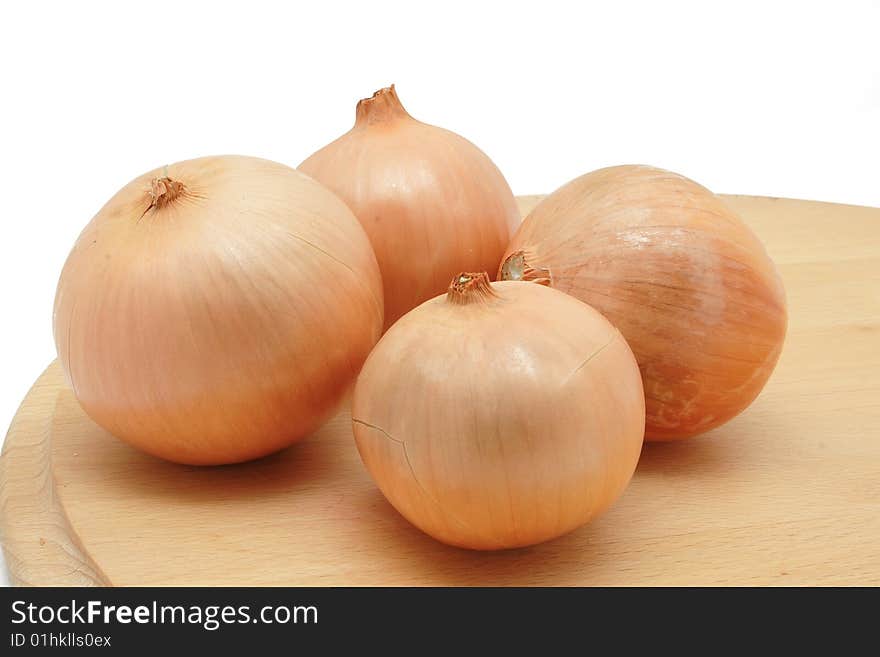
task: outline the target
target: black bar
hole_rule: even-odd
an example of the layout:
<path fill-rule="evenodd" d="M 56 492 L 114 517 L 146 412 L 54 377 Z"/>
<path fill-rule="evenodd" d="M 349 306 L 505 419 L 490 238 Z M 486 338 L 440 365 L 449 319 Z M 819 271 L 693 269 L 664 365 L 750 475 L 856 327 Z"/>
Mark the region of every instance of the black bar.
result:
<path fill-rule="evenodd" d="M 262 652 L 278 649 L 320 648 L 322 654 L 336 654 L 355 645 L 372 651 L 384 649 L 416 655 L 432 653 L 442 646 L 469 655 L 475 641 L 492 648 L 491 655 L 503 646 L 516 648 L 572 645 L 575 653 L 607 653 L 606 647 L 628 648 L 638 642 L 670 647 L 699 646 L 700 637 L 713 636 L 714 646 L 705 646 L 708 654 L 723 646 L 766 647 L 767 638 L 782 639 L 789 648 L 799 639 L 818 641 L 817 633 L 831 629 L 835 620 L 843 626 L 835 638 L 838 649 L 875 623 L 879 589 L 736 589 L 420 588 L 99 588 L 95 589 L 3 589 L 2 598 L 4 626 L 0 654 L 9 655 L 75 648 L 99 652 L 96 643 L 111 643 L 100 647 L 101 654 L 134 654 L 149 650 L 175 653 L 183 649 Z M 755 635 L 765 637 L 760 645 L 743 641 Z M 570 653 L 560 648 L 538 654 Z M 866 591 L 867 605 L 858 602 Z"/>

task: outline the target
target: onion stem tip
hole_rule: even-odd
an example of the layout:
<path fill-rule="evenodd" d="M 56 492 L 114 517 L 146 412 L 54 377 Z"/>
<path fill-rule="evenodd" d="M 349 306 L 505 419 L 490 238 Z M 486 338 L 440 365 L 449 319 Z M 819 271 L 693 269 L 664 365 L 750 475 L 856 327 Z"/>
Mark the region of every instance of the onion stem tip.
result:
<path fill-rule="evenodd" d="M 497 296 L 491 285 L 487 272 L 462 272 L 453 278 L 448 289 L 447 296 L 448 301 L 455 304 L 464 305 L 475 302 L 486 301 Z"/>

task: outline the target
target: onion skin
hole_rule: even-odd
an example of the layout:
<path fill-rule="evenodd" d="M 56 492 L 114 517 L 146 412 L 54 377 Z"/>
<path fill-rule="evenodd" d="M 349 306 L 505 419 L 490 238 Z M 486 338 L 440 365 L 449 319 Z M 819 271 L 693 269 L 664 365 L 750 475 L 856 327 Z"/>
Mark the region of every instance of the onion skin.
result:
<path fill-rule="evenodd" d="M 298 168 L 332 190 L 349 205 L 364 226 L 377 256 L 384 283 L 386 328 L 410 309 L 444 291 L 452 275 L 465 270 L 496 271 L 502 255 L 520 219 L 515 199 L 504 177 L 488 157 L 473 144 L 456 134 L 415 120 L 405 111 L 392 85 L 357 103 L 356 123 L 350 131 L 305 160 Z"/>
<path fill-rule="evenodd" d="M 93 420 L 121 439 L 150 454 L 185 464 L 225 464 L 256 458 L 284 447 L 312 432 L 336 408 L 382 331 L 381 277 L 366 235 L 348 208 L 328 190 L 287 166 L 256 158 L 221 156 L 184 161 L 143 175 L 126 185 L 98 212 L 79 237 L 62 271 L 55 302 L 54 331 L 59 358 L 79 402 Z"/>
<path fill-rule="evenodd" d="M 620 166 L 595 171 L 572 181 L 543 200 L 527 217 L 511 241 L 498 278 L 534 280 L 574 296 L 598 309 L 624 334 L 640 365 L 647 401 L 646 439 L 662 441 L 692 437 L 725 423 L 746 408 L 761 391 L 772 372 L 782 350 L 787 323 L 785 294 L 780 276 L 757 237 L 715 194 L 678 174 L 646 166 Z"/>
<path fill-rule="evenodd" d="M 389 329 L 369 357 L 355 385 L 352 410 L 354 435 L 362 460 L 387 499 L 409 521 L 443 543 L 480 550 L 520 547 L 538 543 L 569 532 L 599 514 L 620 496 L 632 476 L 640 454 L 644 429 L 644 397 L 637 364 L 621 334 L 599 313 L 574 298 L 541 286 L 507 282 L 490 284 L 486 275 L 468 274 L 454 280 L 449 292 L 417 307 Z"/>

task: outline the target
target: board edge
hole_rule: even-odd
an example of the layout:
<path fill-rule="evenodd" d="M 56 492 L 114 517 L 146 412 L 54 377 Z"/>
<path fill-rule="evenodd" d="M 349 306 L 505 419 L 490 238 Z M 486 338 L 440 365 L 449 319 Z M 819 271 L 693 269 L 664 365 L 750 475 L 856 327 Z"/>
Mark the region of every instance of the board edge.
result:
<path fill-rule="evenodd" d="M 0 538 L 10 582 L 14 586 L 74 586 L 79 587 L 108 586 L 109 582 L 97 566 L 80 547 L 59 503 L 51 467 L 51 431 L 56 399 L 63 382 L 59 364 L 54 360 L 35 382 L 17 410 L 8 430 L 0 457 Z"/>

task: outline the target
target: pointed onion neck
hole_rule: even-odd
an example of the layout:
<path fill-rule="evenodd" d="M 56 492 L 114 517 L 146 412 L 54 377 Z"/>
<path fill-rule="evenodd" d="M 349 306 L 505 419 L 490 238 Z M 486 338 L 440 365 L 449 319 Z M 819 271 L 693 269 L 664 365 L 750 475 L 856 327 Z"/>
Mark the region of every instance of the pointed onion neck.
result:
<path fill-rule="evenodd" d="M 464 305 L 490 301 L 498 296 L 492 287 L 487 273 L 483 272 L 476 273 L 462 273 L 454 277 L 448 289 L 447 299 L 451 304 Z"/>
<path fill-rule="evenodd" d="M 184 185 L 180 182 L 173 180 L 166 175 L 160 177 L 154 178 L 151 182 L 151 188 L 149 193 L 151 198 L 151 204 L 148 209 L 164 207 L 186 192 Z"/>
<path fill-rule="evenodd" d="M 525 281 L 533 282 L 544 285 L 550 285 L 552 281 L 550 270 L 545 268 L 534 266 L 529 263 L 529 259 L 525 252 L 521 250 L 514 252 L 505 259 L 499 270 L 498 280 Z"/>
<path fill-rule="evenodd" d="M 356 110 L 356 126 L 368 125 L 386 122 L 402 118 L 411 118 L 402 105 L 396 93 L 394 85 L 375 92 L 370 98 L 363 99 L 358 102 Z"/>

